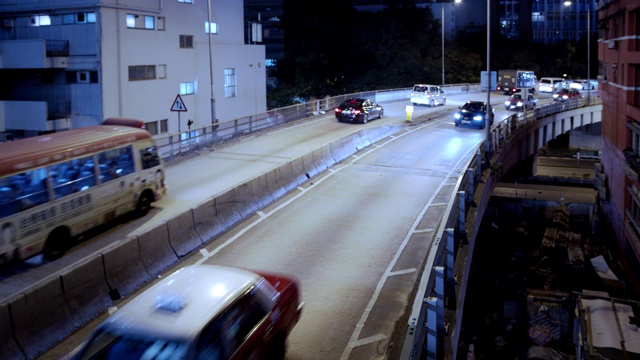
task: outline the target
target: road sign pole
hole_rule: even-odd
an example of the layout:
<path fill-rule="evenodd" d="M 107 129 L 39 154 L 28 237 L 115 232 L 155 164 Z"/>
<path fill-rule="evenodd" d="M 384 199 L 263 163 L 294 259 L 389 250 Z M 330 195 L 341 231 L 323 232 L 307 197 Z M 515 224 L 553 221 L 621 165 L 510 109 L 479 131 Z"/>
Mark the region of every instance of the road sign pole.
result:
<path fill-rule="evenodd" d="M 178 112 L 178 131 L 180 134 L 181 130 L 181 125 L 180 116 L 181 112 Z"/>

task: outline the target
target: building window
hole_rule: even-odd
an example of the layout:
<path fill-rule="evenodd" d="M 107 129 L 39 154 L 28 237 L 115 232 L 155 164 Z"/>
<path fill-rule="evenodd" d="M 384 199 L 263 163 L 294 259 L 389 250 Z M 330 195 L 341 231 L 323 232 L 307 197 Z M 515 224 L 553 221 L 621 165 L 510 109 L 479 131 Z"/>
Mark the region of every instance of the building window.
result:
<path fill-rule="evenodd" d="M 129 81 L 144 80 L 151 80 L 156 78 L 156 65 L 141 65 L 139 66 L 129 66 L 128 70 L 129 74 Z"/>
<path fill-rule="evenodd" d="M 50 26 L 51 24 L 51 20 L 49 15 L 35 15 L 37 16 L 32 16 L 30 17 L 29 26 L 36 26 L 34 27 L 43 26 Z"/>
<path fill-rule="evenodd" d="M 633 105 L 640 108 L 640 64 L 629 64 L 628 70 L 630 71 L 629 78 L 633 83 L 631 84 L 634 89 L 637 89 L 633 93 Z"/>
<path fill-rule="evenodd" d="M 168 131 L 168 119 L 162 119 L 164 120 L 160 120 L 160 133 L 167 133 Z"/>
<path fill-rule="evenodd" d="M 627 215 L 634 227 L 637 232 L 640 232 L 640 195 L 637 188 L 633 185 L 629 185 L 627 188 L 627 191 L 631 198 L 630 204 L 627 210 Z"/>
<path fill-rule="evenodd" d="M 193 36 L 191 35 L 181 35 L 179 36 L 180 42 L 180 48 L 193 48 Z"/>
<path fill-rule="evenodd" d="M 155 16 L 146 16 L 134 14 L 126 14 L 126 24 L 127 28 L 144 29 L 148 29 L 152 30 L 155 29 Z"/>
<path fill-rule="evenodd" d="M 92 23 L 96 23 L 96 16 L 95 12 L 89 12 L 85 13 L 80 13 L 66 14 L 62 15 L 63 24 L 75 24 Z"/>
<path fill-rule="evenodd" d="M 195 82 L 181 82 L 180 85 L 180 95 L 187 95 L 194 94 L 195 92 Z"/>
<path fill-rule="evenodd" d="M 145 129 L 150 133 L 153 135 L 158 135 L 158 125 L 157 121 L 154 121 L 150 122 L 145 122 Z"/>
<path fill-rule="evenodd" d="M 84 83 L 98 83 L 98 72 L 94 70 L 80 70 L 78 71 L 69 71 L 65 72 L 65 79 L 67 84 Z"/>
<path fill-rule="evenodd" d="M 166 65 L 164 64 L 162 64 L 157 66 L 157 75 L 158 79 L 165 79 L 166 77 Z"/>
<path fill-rule="evenodd" d="M 157 30 L 164 31 L 165 29 L 165 17 L 161 16 L 158 16 L 157 19 Z"/>
<path fill-rule="evenodd" d="M 186 3 L 193 4 L 193 0 L 178 0 L 179 3 Z"/>
<path fill-rule="evenodd" d="M 218 25 L 216 22 L 208 23 L 210 22 L 205 22 L 205 33 L 209 33 L 209 31 L 213 34 L 218 34 Z"/>
<path fill-rule="evenodd" d="M 236 80 L 235 69 L 233 68 L 225 68 L 224 71 L 224 87 L 225 97 L 229 98 L 231 97 L 235 97 L 236 95 Z"/>

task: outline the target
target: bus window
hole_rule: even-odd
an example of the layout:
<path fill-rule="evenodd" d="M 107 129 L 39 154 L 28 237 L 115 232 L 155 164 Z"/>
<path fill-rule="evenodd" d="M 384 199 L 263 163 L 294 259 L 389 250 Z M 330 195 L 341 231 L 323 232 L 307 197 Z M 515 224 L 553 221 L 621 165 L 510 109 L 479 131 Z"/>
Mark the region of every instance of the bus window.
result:
<path fill-rule="evenodd" d="M 5 217 L 44 203 L 48 201 L 48 193 L 45 180 L 46 174 L 44 168 L 29 171 L 0 179 L 0 214 L 0 218 Z"/>
<path fill-rule="evenodd" d="M 98 154 L 98 159 L 100 178 L 101 184 L 129 174 L 134 173 L 134 164 L 132 156 L 132 151 L 130 146 L 104 151 Z"/>
<path fill-rule="evenodd" d="M 148 169 L 160 165 L 160 159 L 158 155 L 156 147 L 152 146 L 144 149 L 141 149 L 140 152 L 142 163 L 142 169 Z"/>
<path fill-rule="evenodd" d="M 51 177 L 51 183 L 53 187 L 56 198 L 66 196 L 81 191 L 86 190 L 96 185 L 96 179 L 93 161 L 93 156 L 78 158 L 62 163 L 49 166 L 49 173 Z"/>

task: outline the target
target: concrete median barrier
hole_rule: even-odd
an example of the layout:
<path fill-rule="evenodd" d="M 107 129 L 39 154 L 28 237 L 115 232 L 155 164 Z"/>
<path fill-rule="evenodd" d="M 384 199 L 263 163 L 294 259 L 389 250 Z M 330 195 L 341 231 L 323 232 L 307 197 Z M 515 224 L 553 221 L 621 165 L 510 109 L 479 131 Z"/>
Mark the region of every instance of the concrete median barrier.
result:
<path fill-rule="evenodd" d="M 230 190 L 217 196 L 216 195 L 214 207 L 216 216 L 221 224 L 225 231 L 229 229 L 234 226 L 243 219 L 242 215 L 238 209 L 236 205 L 236 200 L 234 188 Z"/>
<path fill-rule="evenodd" d="M 256 213 L 259 209 L 254 197 L 253 190 L 253 186 L 252 181 L 248 181 L 238 186 L 233 189 L 235 196 L 235 205 L 237 209 L 241 215 L 242 219 L 246 219 Z"/>
<path fill-rule="evenodd" d="M 289 191 L 295 190 L 300 183 L 300 179 L 304 179 L 305 182 L 307 177 L 302 174 L 297 173 L 294 171 L 295 165 L 295 160 L 282 165 L 278 168 L 279 172 L 279 183 L 278 185 L 284 187 L 285 194 L 291 192 Z"/>
<path fill-rule="evenodd" d="M 196 232 L 194 224 L 193 213 L 191 209 L 188 210 L 166 221 L 169 234 L 169 241 L 173 249 L 179 258 L 202 246 L 203 242 L 198 233 Z"/>
<path fill-rule="evenodd" d="M 202 239 L 205 244 L 225 231 L 225 228 L 218 217 L 216 211 L 216 199 L 214 198 L 199 205 L 193 209 L 194 226 L 201 239 Z"/>
<path fill-rule="evenodd" d="M 44 279 L 33 287 L 9 300 L 8 304 L 13 324 L 13 331 L 16 342 L 21 347 L 28 358 L 35 358 L 68 335 L 74 328 L 73 316 L 64 297 L 59 276 L 53 276 Z"/>
<path fill-rule="evenodd" d="M 320 170 L 316 168 L 314 160 L 314 156 L 313 152 L 308 152 L 310 153 L 305 154 L 301 157 L 299 159 L 302 163 L 303 174 L 309 179 L 314 177 L 321 172 Z"/>
<path fill-rule="evenodd" d="M 318 170 L 318 174 L 323 172 L 335 164 L 335 162 L 332 157 L 330 151 L 330 145 L 327 144 L 316 150 L 312 152 L 314 166 Z"/>
<path fill-rule="evenodd" d="M 139 251 L 140 261 L 148 274 L 152 276 L 155 276 L 173 264 L 178 260 L 178 256 L 172 247 L 169 240 L 169 232 L 167 222 L 164 222 L 152 228 L 137 236 L 138 247 Z"/>
<path fill-rule="evenodd" d="M 98 255 L 93 255 L 63 272 L 60 276 L 62 288 L 65 300 L 73 318 L 73 327 L 79 327 L 97 316 L 109 306 L 113 303 L 109 295 L 109 289 L 104 276 L 102 257 Z"/>
<path fill-rule="evenodd" d="M 13 333 L 11 328 L 11 324 L 9 308 L 5 303 L 0 306 L 0 354 L 2 354 L 2 357 L 8 359 L 24 359 L 26 358 L 21 351 L 13 337 Z"/>
<path fill-rule="evenodd" d="M 290 166 L 286 164 L 277 168 L 265 173 L 265 178 L 267 182 L 267 186 L 269 190 L 274 201 L 283 197 L 292 188 L 287 184 L 294 181 L 291 176 L 287 176 L 287 166 L 290 170 Z"/>
<path fill-rule="evenodd" d="M 273 202 L 274 198 L 268 182 L 267 174 L 265 173 L 254 178 L 250 181 L 247 184 L 251 190 L 249 192 L 253 197 L 256 206 L 255 210 L 251 212 L 246 214 L 243 211 L 244 218 L 251 216 L 257 211 L 267 206 Z"/>
<path fill-rule="evenodd" d="M 114 296 L 118 295 L 125 296 L 129 294 L 150 279 L 150 275 L 146 271 L 140 260 L 140 255 L 138 247 L 138 242 L 136 238 L 129 238 L 113 244 L 102 252 L 106 280 Z"/>
<path fill-rule="evenodd" d="M 336 164 L 340 162 L 352 155 L 358 150 L 355 139 L 360 137 L 356 133 L 348 136 L 335 141 L 330 144 L 330 152 Z"/>

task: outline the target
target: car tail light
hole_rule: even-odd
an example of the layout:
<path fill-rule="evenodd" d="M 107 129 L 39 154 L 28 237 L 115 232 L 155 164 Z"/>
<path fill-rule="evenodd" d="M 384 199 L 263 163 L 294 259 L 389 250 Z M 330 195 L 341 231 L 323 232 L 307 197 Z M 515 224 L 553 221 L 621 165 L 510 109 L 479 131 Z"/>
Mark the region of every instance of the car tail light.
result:
<path fill-rule="evenodd" d="M 343 111 L 339 108 L 335 108 L 335 112 L 337 113 L 341 113 Z"/>
<path fill-rule="evenodd" d="M 354 109 L 353 111 L 352 109 L 352 114 L 355 114 L 356 115 L 360 114 L 361 110 Z"/>

